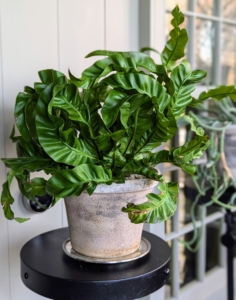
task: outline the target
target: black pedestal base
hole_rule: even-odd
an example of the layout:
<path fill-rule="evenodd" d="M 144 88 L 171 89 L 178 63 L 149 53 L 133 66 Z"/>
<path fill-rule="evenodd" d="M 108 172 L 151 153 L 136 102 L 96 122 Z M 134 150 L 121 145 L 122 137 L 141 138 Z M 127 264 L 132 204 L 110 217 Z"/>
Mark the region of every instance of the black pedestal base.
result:
<path fill-rule="evenodd" d="M 236 237 L 234 234 L 234 223 L 236 222 L 236 218 L 234 214 L 230 209 L 226 209 L 225 221 L 226 225 L 226 233 L 221 237 L 221 241 L 223 245 L 227 248 L 227 300 L 234 300 L 234 264 L 233 266 L 234 258 L 234 247 L 236 243 Z M 229 203 L 231 197 L 235 192 L 235 187 L 229 187 L 225 192 L 219 199 L 222 203 Z M 195 189 L 186 185 L 184 190 L 186 198 L 193 202 L 195 198 L 198 194 L 198 191 Z M 204 196 L 199 197 L 198 204 L 205 204 L 210 201 L 213 194 L 213 190 L 209 190 Z M 234 205 L 236 205 L 236 201 L 234 199 Z M 219 207 L 216 203 L 214 205 Z"/>
<path fill-rule="evenodd" d="M 135 261 L 117 264 L 103 265 L 105 264 L 95 264 L 77 261 L 67 256 L 62 249 L 62 243 L 69 236 L 67 227 L 42 234 L 34 238 L 25 244 L 21 251 L 21 277 L 24 284 L 30 289 L 36 293 L 52 299 L 79 300 L 131 300 L 143 297 L 154 292 L 163 286 L 169 278 L 169 271 L 170 249 L 166 242 L 154 235 L 144 231 L 143 235 L 151 244 L 151 250 L 146 256 Z"/>

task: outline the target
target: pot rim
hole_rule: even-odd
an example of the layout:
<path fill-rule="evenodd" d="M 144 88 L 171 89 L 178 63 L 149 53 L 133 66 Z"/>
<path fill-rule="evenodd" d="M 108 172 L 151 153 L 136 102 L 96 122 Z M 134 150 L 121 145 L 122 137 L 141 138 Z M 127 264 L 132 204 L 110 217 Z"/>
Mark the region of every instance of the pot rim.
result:
<path fill-rule="evenodd" d="M 114 193 L 129 193 L 147 190 L 151 189 L 157 186 L 158 182 L 148 178 L 142 178 L 140 179 L 130 179 L 125 181 L 125 183 L 120 183 L 122 184 L 117 183 L 113 183 L 110 185 L 103 184 L 99 184 L 96 188 L 93 194 L 97 194 Z M 84 192 L 88 193 L 85 191 L 84 191 Z"/>

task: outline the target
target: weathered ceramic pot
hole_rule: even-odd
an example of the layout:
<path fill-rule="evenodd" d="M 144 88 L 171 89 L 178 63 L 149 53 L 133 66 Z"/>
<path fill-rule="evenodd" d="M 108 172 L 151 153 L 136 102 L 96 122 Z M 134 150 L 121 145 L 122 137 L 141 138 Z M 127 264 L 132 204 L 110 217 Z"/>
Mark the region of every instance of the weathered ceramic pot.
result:
<path fill-rule="evenodd" d="M 118 257 L 128 255 L 136 251 L 139 247 L 141 239 L 143 224 L 135 224 L 131 223 L 126 213 L 121 212 L 121 208 L 125 206 L 129 201 L 138 204 L 147 200 L 145 195 L 150 192 L 157 183 L 149 179 L 142 179 L 128 180 L 123 184 L 99 185 L 90 197 L 85 191 L 79 197 L 69 197 L 65 198 L 66 209 L 68 218 L 70 239 L 73 249 L 81 254 L 92 257 L 107 258 Z"/>

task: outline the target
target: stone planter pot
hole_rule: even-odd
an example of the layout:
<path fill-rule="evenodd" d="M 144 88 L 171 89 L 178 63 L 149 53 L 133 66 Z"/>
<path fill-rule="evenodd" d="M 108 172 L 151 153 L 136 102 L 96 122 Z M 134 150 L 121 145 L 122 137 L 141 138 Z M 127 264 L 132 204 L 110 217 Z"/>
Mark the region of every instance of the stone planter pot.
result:
<path fill-rule="evenodd" d="M 121 208 L 125 206 L 129 201 L 138 204 L 147 200 L 145 195 L 151 192 L 153 188 L 157 183 L 149 179 L 143 179 L 128 180 L 123 184 L 99 185 L 90 197 L 85 191 L 79 197 L 69 197 L 65 198 L 65 202 L 69 226 L 69 230 L 70 238 L 73 249 L 81 254 L 92 257 L 109 258 L 119 257 L 131 254 L 139 248 L 143 226 L 143 224 L 135 224 L 131 223 L 126 213 L 121 212 Z"/>

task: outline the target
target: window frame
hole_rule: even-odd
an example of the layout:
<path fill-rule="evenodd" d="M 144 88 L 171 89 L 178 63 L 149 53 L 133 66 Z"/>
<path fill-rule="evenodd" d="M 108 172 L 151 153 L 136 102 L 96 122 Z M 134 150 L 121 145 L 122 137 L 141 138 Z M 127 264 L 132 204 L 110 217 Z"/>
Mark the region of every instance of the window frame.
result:
<path fill-rule="evenodd" d="M 208 215 L 204 206 L 199 206 L 198 213 L 203 215 L 203 220 L 204 232 L 197 255 L 197 261 L 196 280 L 194 280 L 180 289 L 179 280 L 180 275 L 179 258 L 180 254 L 179 247 L 179 238 L 188 233 L 193 231 L 193 224 L 189 223 L 180 228 L 179 211 L 179 207 L 172 219 L 172 229 L 170 233 L 165 234 L 164 224 L 149 225 L 145 225 L 145 229 L 163 238 L 168 242 L 172 241 L 171 252 L 172 250 L 171 271 L 171 287 L 166 286 L 148 297 L 145 297 L 145 300 L 167 299 L 165 293 L 164 291 L 170 289 L 171 297 L 168 299 L 175 300 L 190 300 L 202 300 L 209 299 L 218 294 L 226 292 L 226 248 L 219 242 L 219 249 L 218 266 L 205 273 L 206 263 L 205 253 L 206 249 L 206 226 L 216 220 L 220 220 L 220 234 L 225 233 L 225 228 L 224 217 L 225 213 L 223 209 Z M 164 49 L 165 39 L 165 21 L 166 13 L 170 13 L 172 9 L 166 8 L 166 0 L 152 0 L 144 1 L 140 0 L 139 12 L 140 40 L 140 47 L 148 46 L 160 50 Z M 236 26 L 236 21 L 229 19 L 223 18 L 222 13 L 222 0 L 217 1 L 217 16 L 203 14 L 195 12 L 196 4 L 196 0 L 191 0 L 191 11 L 183 11 L 184 16 L 190 17 L 188 36 L 195 36 L 195 23 L 197 18 L 204 20 L 208 20 L 216 22 L 216 38 L 215 55 L 220 58 L 221 50 L 222 25 L 224 24 Z M 189 58 L 192 68 L 195 69 L 195 54 L 194 39 L 190 39 L 188 51 L 191 53 Z M 214 83 L 221 84 L 221 61 L 218 60 L 214 70 Z M 202 90 L 206 90 L 206 86 L 198 86 L 195 92 L 194 96 L 198 95 Z M 159 58 L 155 54 L 151 53 L 158 62 Z M 198 228 L 202 225 L 198 220 L 196 224 Z M 163 169 L 164 173 L 169 170 Z M 178 170 L 176 167 L 171 170 Z"/>

